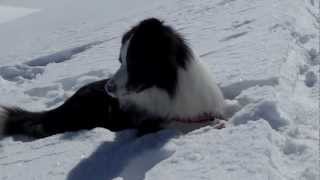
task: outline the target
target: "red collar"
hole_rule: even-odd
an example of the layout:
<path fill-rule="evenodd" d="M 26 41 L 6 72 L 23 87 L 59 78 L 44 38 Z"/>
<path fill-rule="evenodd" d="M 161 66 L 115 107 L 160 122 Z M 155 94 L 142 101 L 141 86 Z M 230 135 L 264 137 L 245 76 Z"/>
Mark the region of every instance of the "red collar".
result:
<path fill-rule="evenodd" d="M 189 123 L 187 124 L 194 123 L 207 123 L 215 120 L 215 115 L 214 117 L 212 113 L 205 113 L 201 114 L 195 117 L 187 118 L 173 118 L 173 122 L 174 121 L 181 123 Z"/>

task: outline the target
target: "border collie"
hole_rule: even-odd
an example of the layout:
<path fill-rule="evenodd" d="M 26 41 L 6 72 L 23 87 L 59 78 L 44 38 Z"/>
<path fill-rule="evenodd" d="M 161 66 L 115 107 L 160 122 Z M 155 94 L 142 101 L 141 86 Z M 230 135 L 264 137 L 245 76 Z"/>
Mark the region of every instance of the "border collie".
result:
<path fill-rule="evenodd" d="M 0 107 L 0 127 L 3 135 L 23 134 L 35 137 L 45 137 L 53 134 L 97 127 L 103 127 L 113 131 L 117 131 L 130 128 L 138 129 L 139 133 L 143 134 L 156 131 L 163 128 L 176 128 L 187 131 L 213 123 L 216 118 L 223 118 L 224 99 L 221 91 L 201 62 L 195 58 L 194 54 L 181 35 L 172 28 L 155 18 L 151 18 L 142 21 L 123 35 L 119 59 L 121 66 L 111 78 L 91 83 L 81 88 L 62 105 L 52 110 L 40 112 L 30 112 L 16 107 Z"/>

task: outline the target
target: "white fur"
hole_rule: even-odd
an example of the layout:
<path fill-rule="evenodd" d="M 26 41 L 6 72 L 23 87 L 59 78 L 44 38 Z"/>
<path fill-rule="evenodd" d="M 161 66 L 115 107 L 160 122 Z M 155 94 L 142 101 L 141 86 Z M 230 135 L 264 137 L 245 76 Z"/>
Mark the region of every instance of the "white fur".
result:
<path fill-rule="evenodd" d="M 131 38 L 129 38 L 124 44 L 121 48 L 120 54 L 121 60 L 122 58 L 122 63 L 118 71 L 113 75 L 112 80 L 115 84 L 117 88 L 116 92 L 108 92 L 107 87 L 106 90 L 110 96 L 115 97 L 116 97 L 122 96 L 128 93 L 126 90 L 126 85 L 128 82 L 127 63 L 127 53 Z"/>
<path fill-rule="evenodd" d="M 219 88 L 206 68 L 199 60 L 192 59 L 185 70 L 181 68 L 179 69 L 178 74 L 177 89 L 175 97 L 172 100 L 165 91 L 157 88 L 151 88 L 138 93 L 130 94 L 123 96 L 119 96 L 120 104 L 125 107 L 128 104 L 134 104 L 141 108 L 146 110 L 151 113 L 166 118 L 185 118 L 196 117 L 204 113 L 211 113 L 214 115 L 219 116 L 223 115 L 224 103 L 224 98 Z"/>
<path fill-rule="evenodd" d="M 121 48 L 120 54 L 122 61 L 123 66 L 124 65 L 127 65 L 127 54 L 131 39 L 131 36 L 124 44 Z"/>
<path fill-rule="evenodd" d="M 6 110 L 0 107 L 0 139 L 4 133 L 4 130 L 5 122 L 7 118 L 7 114 Z"/>

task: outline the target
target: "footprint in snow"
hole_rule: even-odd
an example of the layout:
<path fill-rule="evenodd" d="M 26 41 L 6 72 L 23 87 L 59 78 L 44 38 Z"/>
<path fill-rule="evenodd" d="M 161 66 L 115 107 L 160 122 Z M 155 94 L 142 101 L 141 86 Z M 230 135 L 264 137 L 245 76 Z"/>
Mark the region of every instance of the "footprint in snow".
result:
<path fill-rule="evenodd" d="M 309 56 L 308 61 L 309 59 L 309 64 L 313 66 L 318 65 L 320 64 L 320 54 L 316 49 L 312 48 L 312 49 L 308 51 Z"/>
<path fill-rule="evenodd" d="M 312 71 L 310 71 L 306 73 L 305 78 L 305 85 L 308 87 L 313 87 L 317 81 L 317 77 L 315 73 Z"/>
<path fill-rule="evenodd" d="M 97 41 L 72 48 L 64 50 L 48 55 L 39 57 L 26 62 L 22 64 L 7 66 L 0 67 L 0 76 L 4 79 L 10 81 L 18 82 L 20 83 L 27 79 L 27 80 L 31 80 L 36 78 L 39 75 L 43 74 L 45 70 L 44 68 L 49 64 L 52 63 L 63 63 L 63 62 L 71 60 L 74 56 L 83 52 L 106 41 L 108 41 L 113 39 L 115 38 L 110 38 L 112 39 L 101 41 Z"/>

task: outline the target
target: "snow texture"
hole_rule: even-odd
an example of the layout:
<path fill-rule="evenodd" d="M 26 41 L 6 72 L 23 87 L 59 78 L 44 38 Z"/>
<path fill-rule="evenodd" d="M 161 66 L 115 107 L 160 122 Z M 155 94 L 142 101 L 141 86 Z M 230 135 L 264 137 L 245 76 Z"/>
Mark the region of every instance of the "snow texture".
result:
<path fill-rule="evenodd" d="M 33 13 L 37 12 L 39 10 L 35 9 L 26 8 L 16 7 L 4 6 L 0 5 L 0 24 L 3 23 L 11 21 L 15 19 L 20 18 L 24 16 L 26 16 Z"/>
<path fill-rule="evenodd" d="M 180 179 L 257 180 L 320 180 L 319 169 L 319 71 L 320 62 L 319 33 L 320 27 L 319 0 L 260 0 L 169 0 L 160 1 L 152 0 L 134 0 L 130 1 L 118 0 L 103 1 L 67 0 L 0 0 L 0 105 L 16 105 L 31 110 L 41 110 L 56 107 L 83 85 L 90 82 L 108 77 L 117 70 L 121 35 L 134 24 L 147 17 L 157 17 L 172 25 L 183 34 L 200 60 L 204 61 L 218 83 L 226 99 L 226 112 L 229 119 L 227 128 L 219 130 L 209 127 L 203 127 L 187 134 L 168 129 L 138 138 L 135 131 L 129 130 L 116 133 L 100 128 L 91 130 L 60 134 L 37 140 L 29 139 L 25 137 L 3 137 L 0 141 L 0 180 L 32 180 L 37 179 L 60 180 L 64 179 L 71 180 L 105 179 L 124 180 L 160 179 L 175 180 Z"/>

